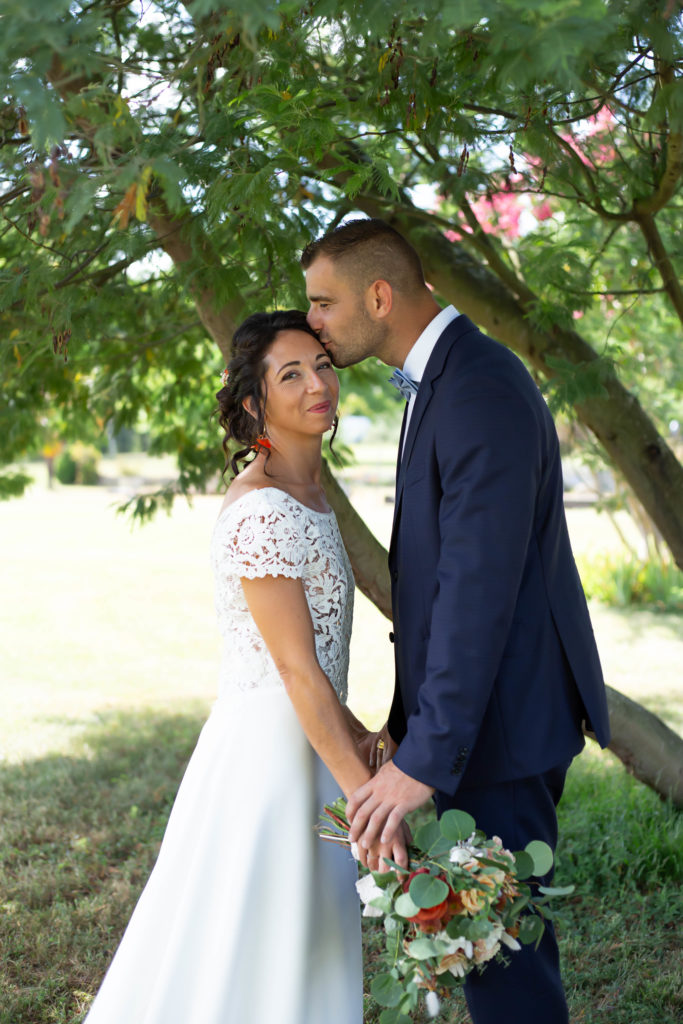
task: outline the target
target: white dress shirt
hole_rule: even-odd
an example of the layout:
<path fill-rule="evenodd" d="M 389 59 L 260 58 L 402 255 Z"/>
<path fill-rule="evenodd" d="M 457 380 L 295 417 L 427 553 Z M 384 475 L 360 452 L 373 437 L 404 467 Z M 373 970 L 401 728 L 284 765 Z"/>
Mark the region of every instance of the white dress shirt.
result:
<path fill-rule="evenodd" d="M 437 341 L 445 329 L 460 314 L 453 305 L 449 305 L 440 311 L 421 333 L 408 353 L 402 369 L 404 374 L 418 384 L 421 380 L 430 356 Z M 412 394 L 408 402 L 403 439 L 402 455 L 404 448 L 413 407 L 416 395 Z"/>

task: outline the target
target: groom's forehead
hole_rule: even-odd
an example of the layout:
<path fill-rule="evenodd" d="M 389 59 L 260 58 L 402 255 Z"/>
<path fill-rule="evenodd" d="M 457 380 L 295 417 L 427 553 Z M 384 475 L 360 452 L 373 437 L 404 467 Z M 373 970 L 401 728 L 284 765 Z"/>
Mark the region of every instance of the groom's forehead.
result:
<path fill-rule="evenodd" d="M 338 296 L 343 293 L 351 290 L 350 283 L 343 271 L 336 262 L 326 257 L 319 257 L 305 270 L 307 296 L 310 301 L 322 301 Z"/>

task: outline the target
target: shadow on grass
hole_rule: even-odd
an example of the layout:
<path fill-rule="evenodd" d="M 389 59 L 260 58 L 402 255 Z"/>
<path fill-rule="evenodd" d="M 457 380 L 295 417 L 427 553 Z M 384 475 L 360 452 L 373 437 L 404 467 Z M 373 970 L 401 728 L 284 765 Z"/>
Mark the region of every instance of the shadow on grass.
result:
<path fill-rule="evenodd" d="M 4 894 L 0 922 L 0 988 L 3 992 L 0 1024 L 75 1024 L 80 1020 L 105 970 L 153 864 L 173 800 L 205 715 L 138 712 L 109 712 L 80 734 L 70 755 L 51 755 L 20 764 L 0 766 L 0 890 Z"/>
<path fill-rule="evenodd" d="M 106 714 L 82 733 L 69 756 L 50 755 L 21 764 L 0 766 L 0 968 L 1 1024 L 79 1024 L 100 982 L 154 862 L 175 794 L 205 715 L 145 712 Z M 629 776 L 615 758 L 590 750 L 573 764 L 560 810 L 561 838 L 557 860 L 557 883 L 577 886 L 559 923 L 560 947 L 573 1024 L 673 1024 L 682 1016 L 677 941 L 679 887 L 683 871 L 680 815 Z M 371 981 L 383 932 L 366 918 L 364 930 L 366 989 Z M 463 1024 L 469 1019 L 460 993 L 445 1005 L 437 1020 Z M 368 997 L 365 1024 L 377 1024 L 380 1010 Z"/>
<path fill-rule="evenodd" d="M 642 607 L 630 605 L 622 606 L 607 605 L 609 609 L 620 616 L 628 625 L 628 631 L 632 638 L 637 641 L 649 640 L 654 628 L 662 638 L 680 644 L 683 624 L 683 611 L 673 611 L 660 608 L 653 604 Z"/>

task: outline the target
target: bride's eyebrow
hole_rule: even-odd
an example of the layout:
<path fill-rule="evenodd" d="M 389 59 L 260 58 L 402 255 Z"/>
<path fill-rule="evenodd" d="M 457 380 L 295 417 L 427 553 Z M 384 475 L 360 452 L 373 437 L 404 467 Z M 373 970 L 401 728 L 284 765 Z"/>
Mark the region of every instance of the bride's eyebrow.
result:
<path fill-rule="evenodd" d="M 282 366 L 277 370 L 278 375 L 285 369 L 290 366 L 297 366 L 301 365 L 301 361 L 290 361 Z"/>

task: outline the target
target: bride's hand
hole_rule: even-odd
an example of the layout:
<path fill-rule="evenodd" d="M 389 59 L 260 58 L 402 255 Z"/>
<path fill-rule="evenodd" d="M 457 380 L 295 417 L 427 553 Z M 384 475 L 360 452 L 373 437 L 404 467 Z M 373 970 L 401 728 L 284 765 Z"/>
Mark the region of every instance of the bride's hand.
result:
<path fill-rule="evenodd" d="M 390 843 L 383 844 L 378 841 L 367 852 L 361 848 L 358 852 L 360 861 L 372 871 L 378 871 L 382 874 L 393 869 L 384 861 L 388 858 L 406 869 L 409 865 L 408 847 L 413 838 L 405 819 L 396 831 Z"/>
<path fill-rule="evenodd" d="M 381 768 L 383 764 L 391 759 L 399 746 L 394 742 L 389 733 L 387 723 L 378 732 L 370 735 L 372 741 L 368 758 L 368 763 L 371 770 L 374 774 Z"/>

